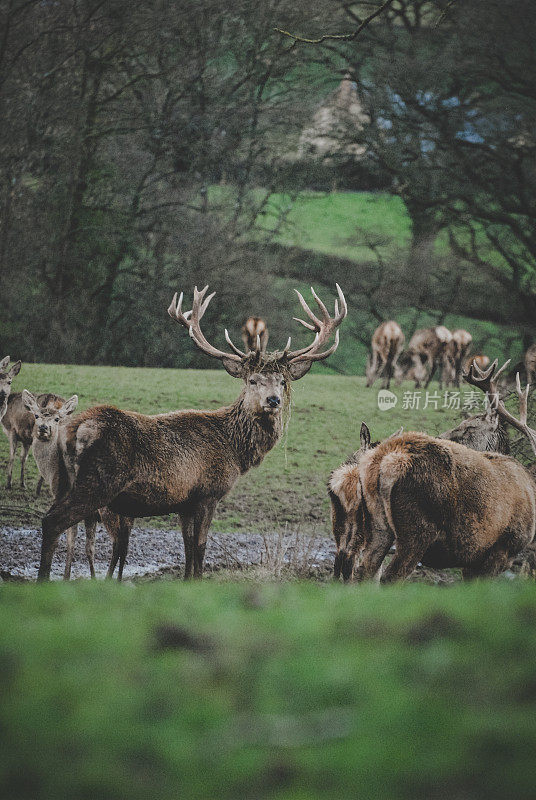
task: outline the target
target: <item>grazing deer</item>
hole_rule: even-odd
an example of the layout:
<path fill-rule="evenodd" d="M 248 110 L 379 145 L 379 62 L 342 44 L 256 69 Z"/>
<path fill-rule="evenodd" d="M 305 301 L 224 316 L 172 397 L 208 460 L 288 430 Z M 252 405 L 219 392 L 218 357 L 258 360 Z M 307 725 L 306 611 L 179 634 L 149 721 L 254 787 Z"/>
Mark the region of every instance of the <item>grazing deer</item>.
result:
<path fill-rule="evenodd" d="M 362 554 L 354 576 L 360 581 L 377 575 L 392 544 L 396 542 L 396 552 L 381 578 L 383 583 L 407 577 L 419 562 L 431 567 L 461 567 L 464 577 L 495 575 L 507 568 L 515 556 L 533 541 L 536 523 L 536 486 L 527 470 L 517 460 L 498 453 L 474 451 L 454 442 L 420 433 L 407 433 L 371 446 L 369 430 L 363 423 L 360 449 L 348 463 L 334 472 L 330 482 L 335 537 L 339 536 L 337 572 L 347 580 L 352 576 L 357 555 Z M 523 392 L 517 375 L 517 391 L 520 408 L 519 420 L 509 413 L 497 393 L 497 378 L 509 362 L 496 372 L 497 361 L 484 373 L 473 366 L 463 379 L 495 398 L 499 417 L 526 435 L 536 455 L 536 431 L 527 425 L 528 386 Z"/>
<path fill-rule="evenodd" d="M 420 356 L 405 349 L 401 354 L 397 363 L 397 368 L 395 372 L 395 378 L 397 385 L 401 384 L 403 380 L 415 381 L 415 388 L 419 388 L 426 380 L 428 375 L 427 371 Z"/>
<path fill-rule="evenodd" d="M 8 370 L 11 357 L 7 356 L 0 361 L 0 421 L 5 415 L 8 408 L 8 401 L 11 391 L 12 380 L 19 372 L 21 368 L 21 361 L 14 362 Z"/>
<path fill-rule="evenodd" d="M 389 388 L 391 379 L 397 368 L 397 361 L 403 349 L 405 338 L 400 326 L 395 321 L 391 320 L 381 324 L 375 331 L 372 337 L 371 343 L 372 355 L 367 360 L 366 375 L 367 379 L 366 383 L 367 387 L 371 387 L 378 376 L 384 375 L 383 388 Z"/>
<path fill-rule="evenodd" d="M 528 383 L 531 384 L 533 381 L 534 376 L 536 372 L 536 344 L 532 344 L 527 350 L 525 354 L 524 361 L 526 373 L 526 378 Z"/>
<path fill-rule="evenodd" d="M 62 447 L 65 440 L 65 427 L 68 416 L 72 414 L 78 403 L 78 396 L 74 395 L 58 407 L 53 408 L 47 407 L 43 408 L 38 405 L 36 397 L 27 390 L 23 390 L 23 403 L 34 418 L 32 452 L 41 475 L 49 487 L 56 502 L 73 482 L 74 473 L 69 464 L 63 457 Z M 92 578 L 96 578 L 94 565 L 96 524 L 99 515 L 114 543 L 114 553 L 119 550 L 118 538 L 121 521 L 119 517 L 106 509 L 100 509 L 98 513 L 84 520 L 86 532 L 86 553 Z M 77 529 L 77 524 L 67 529 L 67 551 L 64 575 L 65 581 L 70 579 Z M 111 577 L 109 569 L 108 577 Z"/>
<path fill-rule="evenodd" d="M 433 328 L 422 329 L 415 332 L 411 338 L 408 346 L 408 350 L 412 361 L 415 374 L 422 374 L 418 369 L 419 362 L 427 368 L 427 378 L 424 386 L 427 387 L 433 378 L 439 366 L 440 369 L 440 388 L 442 385 L 445 348 L 452 338 L 451 332 L 444 326 L 437 326 Z M 421 380 L 416 380 L 416 387 L 420 386 Z"/>
<path fill-rule="evenodd" d="M 262 353 L 266 352 L 269 335 L 267 324 L 263 319 L 257 316 L 249 316 L 242 327 L 242 338 L 246 353 L 255 351 L 257 344 L 257 337 L 259 337 L 260 349 Z"/>
<path fill-rule="evenodd" d="M 10 453 L 7 468 L 7 477 L 6 488 L 10 489 L 12 485 L 12 474 L 14 461 L 18 444 L 22 444 L 20 483 L 21 487 L 25 489 L 25 466 L 28 454 L 31 447 L 33 438 L 34 416 L 24 405 L 22 393 L 18 392 L 10 395 L 7 401 L 7 409 L 0 423 L 9 441 Z M 59 409 L 64 402 L 63 398 L 55 394 L 49 393 L 42 393 L 36 396 L 37 405 L 41 408 Z M 36 494 L 38 495 L 43 481 L 40 477 Z"/>
<path fill-rule="evenodd" d="M 451 384 L 459 388 L 461 383 L 463 364 L 472 343 L 472 337 L 470 333 L 463 329 L 457 329 L 452 332 L 452 339 L 446 343 L 443 359 L 443 382 L 447 387 Z"/>
<path fill-rule="evenodd" d="M 104 405 L 88 409 L 66 425 L 65 452 L 74 466 L 75 476 L 69 491 L 55 502 L 43 519 L 41 559 L 38 578 L 48 580 L 55 546 L 60 533 L 106 505 L 114 513 L 132 518 L 172 513 L 180 515 L 185 549 L 185 577 L 201 577 L 208 531 L 218 501 L 227 494 L 241 474 L 258 465 L 279 440 L 290 409 L 290 381 L 301 379 L 315 362 L 326 358 L 336 350 L 339 340 L 338 328 L 347 314 L 346 300 L 339 286 L 333 318 L 313 289 L 313 296 L 320 310 L 318 319 L 298 291 L 298 297 L 309 321 L 297 320 L 315 333 L 314 342 L 291 353 L 289 340 L 283 352 L 263 354 L 259 345 L 253 352 L 243 353 L 233 344 L 226 330 L 225 335 L 230 351 L 219 350 L 208 342 L 201 329 L 201 321 L 213 294 L 206 297 L 208 287 L 195 292 L 191 311 L 182 311 L 183 295 L 175 296 L 168 310 L 171 317 L 188 330 L 195 344 L 205 353 L 219 359 L 230 376 L 243 379 L 243 390 L 233 404 L 214 411 L 179 411 L 149 416 Z M 335 340 L 331 346 L 323 349 L 334 332 Z"/>

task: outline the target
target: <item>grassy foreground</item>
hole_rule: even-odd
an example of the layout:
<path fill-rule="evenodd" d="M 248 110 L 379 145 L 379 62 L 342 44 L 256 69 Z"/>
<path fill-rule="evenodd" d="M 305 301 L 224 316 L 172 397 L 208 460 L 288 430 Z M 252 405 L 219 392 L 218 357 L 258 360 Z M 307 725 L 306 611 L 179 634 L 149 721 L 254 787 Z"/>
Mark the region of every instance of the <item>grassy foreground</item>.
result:
<path fill-rule="evenodd" d="M 384 438 L 403 425 L 406 430 L 424 430 L 430 433 L 438 433 L 454 425 L 461 417 L 460 412 L 442 409 L 442 395 L 436 411 L 433 404 L 423 410 L 425 399 L 423 392 L 419 409 L 403 409 L 403 394 L 413 388 L 409 383 L 395 390 L 399 398 L 396 408 L 380 412 L 377 402 L 378 383 L 371 389 L 366 389 L 364 378 L 312 374 L 293 384 L 293 409 L 287 436 L 265 459 L 262 465 L 241 478 L 231 493 L 218 507 L 213 525 L 220 531 L 243 529 L 270 531 L 289 524 L 306 532 L 321 531 L 329 532 L 329 514 L 326 485 L 330 471 L 359 446 L 359 431 L 362 420 L 367 422 L 375 438 Z M 79 410 L 103 401 L 145 413 L 157 413 L 182 408 L 215 408 L 233 401 L 241 389 L 241 382 L 228 376 L 223 369 L 206 371 L 58 365 L 24 364 L 13 385 L 13 391 L 54 391 L 67 398 L 76 392 L 79 396 Z M 28 460 L 28 490 L 18 488 L 19 460 L 15 460 L 14 489 L 9 493 L 4 490 L 4 471 L 8 456 L 8 439 L 0 432 L 0 524 L 37 526 L 50 503 L 48 494 L 35 498 L 37 471 L 31 455 Z M 151 520 L 149 524 L 176 526 L 176 520 L 172 517 Z"/>
<path fill-rule="evenodd" d="M 533 583 L 499 581 L 468 584 L 445 589 L 408 585 L 387 588 L 308 584 L 264 585 L 162 582 L 137 586 L 85 582 L 34 587 L 5 585 L 1 588 L 0 623 L 1 705 L 0 796 L 15 800 L 84 800 L 206 798 L 389 798 L 465 798 L 534 798 L 536 736 L 536 590 Z"/>

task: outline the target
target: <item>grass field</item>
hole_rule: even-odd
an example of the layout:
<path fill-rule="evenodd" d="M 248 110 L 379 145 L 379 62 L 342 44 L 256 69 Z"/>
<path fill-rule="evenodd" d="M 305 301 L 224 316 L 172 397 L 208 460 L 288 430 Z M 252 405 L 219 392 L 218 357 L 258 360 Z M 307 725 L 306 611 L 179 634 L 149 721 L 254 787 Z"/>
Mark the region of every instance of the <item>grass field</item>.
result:
<path fill-rule="evenodd" d="M 380 412 L 377 403 L 377 386 L 367 391 L 363 378 L 313 374 L 293 384 L 293 409 L 287 435 L 265 459 L 261 466 L 241 478 L 230 495 L 221 502 L 215 515 L 214 528 L 221 531 L 241 530 L 270 531 L 288 524 L 305 532 L 329 532 L 329 514 L 326 485 L 330 471 L 359 446 L 359 431 L 362 420 L 367 422 L 375 438 L 382 438 L 401 427 L 438 433 L 454 425 L 461 416 L 459 412 L 435 408 L 406 410 L 402 409 L 404 392 L 413 388 L 409 383 L 395 390 L 399 398 L 396 409 Z M 157 413 L 182 408 L 215 408 L 232 402 L 241 389 L 241 382 L 231 378 L 223 371 L 205 371 L 25 364 L 13 385 L 13 391 L 54 391 L 67 398 L 76 392 L 80 396 L 79 410 L 103 401 L 146 413 Z M 0 524 L 37 526 L 49 503 L 47 494 L 37 500 L 34 496 L 38 473 L 31 455 L 28 460 L 28 491 L 18 488 L 18 458 L 15 463 L 13 491 L 4 490 L 5 478 L 1 476 Z M 0 438 L 0 469 L 4 471 L 8 455 L 8 439 L 2 434 Z M 151 524 L 176 526 L 176 518 L 151 519 Z"/>
<path fill-rule="evenodd" d="M 162 582 L 137 586 L 84 582 L 33 587 L 8 585 L 1 587 L 0 626 L 1 701 L 0 795 L 7 800 L 140 800 L 270 798 L 281 800 L 312 800 L 316 798 L 503 800 L 534 798 L 534 755 L 536 744 L 536 591 L 532 582 L 488 581 L 442 589 L 413 584 L 387 588 L 308 584 L 266 585 Z"/>

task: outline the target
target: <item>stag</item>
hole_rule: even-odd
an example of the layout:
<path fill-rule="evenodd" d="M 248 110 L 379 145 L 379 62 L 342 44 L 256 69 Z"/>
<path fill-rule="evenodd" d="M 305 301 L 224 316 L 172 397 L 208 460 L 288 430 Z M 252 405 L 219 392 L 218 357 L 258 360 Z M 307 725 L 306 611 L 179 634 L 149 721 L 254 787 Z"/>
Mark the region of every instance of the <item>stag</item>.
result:
<path fill-rule="evenodd" d="M 403 349 L 405 338 L 403 332 L 396 321 L 391 320 L 382 323 L 375 331 L 372 337 L 371 344 L 372 355 L 367 360 L 366 375 L 367 379 L 366 383 L 367 387 L 371 387 L 376 379 L 383 375 L 384 379 L 383 388 L 389 388 L 391 380 L 397 369 L 397 361 Z"/>
<path fill-rule="evenodd" d="M 281 437 L 290 402 L 290 382 L 302 378 L 316 361 L 325 359 L 336 350 L 339 342 L 339 327 L 348 311 L 342 290 L 337 285 L 338 298 L 333 318 L 313 289 L 313 296 L 320 310 L 318 318 L 297 291 L 299 301 L 309 321 L 296 320 L 315 333 L 313 342 L 298 350 L 290 351 L 290 338 L 283 352 L 263 354 L 259 346 L 246 353 L 238 349 L 224 331 L 230 351 L 221 351 L 209 343 L 201 329 L 201 321 L 213 294 L 195 289 L 192 310 L 182 310 L 183 295 L 175 296 L 168 310 L 172 319 L 187 329 L 195 344 L 205 353 L 219 360 L 230 375 L 243 380 L 242 392 L 234 403 L 214 411 L 179 411 L 150 416 L 102 405 L 81 413 L 66 426 L 65 452 L 74 469 L 74 481 L 68 492 L 55 502 L 43 519 L 41 557 L 38 578 L 48 580 L 55 546 L 60 533 L 105 506 L 115 513 L 130 518 L 176 513 L 180 516 L 185 552 L 185 577 L 201 577 L 208 531 L 218 501 L 227 494 L 241 474 L 258 465 Z M 333 333 L 336 337 L 331 347 L 326 344 Z M 124 539 L 129 534 L 122 530 L 118 536 Z"/>
<path fill-rule="evenodd" d="M 9 356 L 7 356 L 0 361 L 0 420 L 3 419 L 7 411 L 9 396 L 11 392 L 11 385 L 15 376 L 19 374 L 21 366 L 21 362 L 17 361 L 8 368 L 10 360 Z"/>
<path fill-rule="evenodd" d="M 335 537 L 339 539 L 336 572 L 348 580 L 354 574 L 358 581 L 379 575 L 385 557 L 394 542 L 397 550 L 380 580 L 386 582 L 406 578 L 420 562 L 429 567 L 461 567 L 464 577 L 495 575 L 507 568 L 518 554 L 533 541 L 536 522 L 536 487 L 528 471 L 516 459 L 494 452 L 477 452 L 457 443 L 419 433 L 397 435 L 376 445 L 370 443 L 368 428 L 363 424 L 360 449 L 348 462 L 333 473 L 330 486 Z M 520 413 L 518 419 L 507 410 L 497 391 L 497 378 L 509 362 L 496 372 L 497 360 L 486 372 L 472 366 L 464 379 L 493 397 L 500 418 L 524 434 L 536 455 L 536 431 L 527 425 L 528 386 L 522 391 L 518 374 L 516 381 Z M 355 559 L 359 554 L 360 562 L 354 572 Z"/>
<path fill-rule="evenodd" d="M 249 316 L 242 327 L 242 338 L 246 352 L 255 351 L 257 347 L 257 337 L 259 337 L 259 346 L 262 353 L 266 352 L 269 335 L 267 324 L 263 319 L 257 316 Z"/>

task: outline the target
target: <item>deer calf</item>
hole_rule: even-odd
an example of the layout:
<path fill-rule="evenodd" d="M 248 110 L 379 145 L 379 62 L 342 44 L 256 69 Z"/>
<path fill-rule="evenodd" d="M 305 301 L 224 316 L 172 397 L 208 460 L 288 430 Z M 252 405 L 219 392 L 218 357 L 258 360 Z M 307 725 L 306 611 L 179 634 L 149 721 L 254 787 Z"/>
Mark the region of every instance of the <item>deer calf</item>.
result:
<path fill-rule="evenodd" d="M 407 577 L 419 562 L 431 567 L 461 567 L 464 577 L 495 575 L 507 568 L 515 556 L 533 541 L 536 523 L 536 487 L 528 471 L 515 459 L 496 452 L 478 452 L 452 441 L 436 438 L 420 433 L 396 435 L 380 443 L 371 444 L 368 428 L 362 423 L 361 448 L 344 464 L 332 473 L 329 485 L 334 535 L 337 547 L 335 574 L 348 580 L 353 576 L 356 557 L 361 556 L 354 575 L 358 581 L 379 575 L 384 559 L 392 544 L 396 543 L 396 552 L 381 578 L 385 582 Z M 520 419 L 516 419 L 498 398 L 496 406 L 500 419 L 526 434 L 536 454 L 536 432 L 527 425 L 527 407 L 528 387 L 522 392 L 517 376 L 517 389 L 520 406 Z M 497 396 L 496 379 L 507 365 L 495 373 L 496 361 L 486 373 L 472 367 L 465 380 L 487 392 L 489 396 Z"/>
<path fill-rule="evenodd" d="M 19 372 L 21 368 L 21 361 L 14 362 L 8 370 L 11 357 L 7 356 L 0 361 L 0 420 L 2 420 L 6 413 L 8 408 L 8 401 L 11 391 L 12 380 Z"/>
<path fill-rule="evenodd" d="M 257 338 L 258 336 L 260 352 L 264 353 L 266 352 L 269 335 L 267 324 L 263 319 L 257 316 L 249 316 L 242 327 L 242 338 L 246 352 L 254 352 L 257 348 Z"/>
<path fill-rule="evenodd" d="M 403 332 L 396 321 L 391 320 L 382 323 L 375 331 L 372 337 L 371 344 L 372 355 L 367 360 L 366 375 L 367 379 L 366 384 L 368 388 L 372 386 L 376 378 L 383 375 L 384 379 L 383 388 L 389 388 L 391 379 L 397 368 L 397 361 L 403 349 L 405 338 Z"/>
<path fill-rule="evenodd" d="M 25 466 L 28 454 L 33 440 L 34 416 L 24 405 L 22 393 L 18 392 L 10 394 L 7 400 L 7 409 L 0 423 L 9 441 L 10 451 L 7 469 L 7 477 L 6 488 L 10 489 L 12 485 L 12 478 L 13 466 L 18 444 L 22 445 L 20 483 L 21 487 L 25 489 Z M 54 411 L 60 409 L 65 400 L 56 394 L 48 393 L 43 393 L 35 396 L 36 403 L 41 409 L 48 408 Z M 38 494 L 42 483 L 40 478 L 38 486 Z"/>
<path fill-rule="evenodd" d="M 46 482 L 56 502 L 72 483 L 75 476 L 71 465 L 64 457 L 65 429 L 66 423 L 78 404 L 78 396 L 74 395 L 62 404 L 58 404 L 54 407 L 40 407 L 36 397 L 27 390 L 23 390 L 22 399 L 24 405 L 34 419 L 32 434 L 32 452 L 42 477 Z M 100 517 L 113 541 L 113 554 L 108 576 L 112 576 L 118 557 L 127 555 L 121 553 L 121 543 L 118 541 L 122 522 L 117 515 L 107 509 L 100 509 L 98 513 L 84 519 L 86 534 L 86 553 L 92 578 L 96 578 L 94 564 L 96 524 Z M 67 550 L 64 577 L 65 581 L 70 579 L 77 529 L 77 524 L 67 528 Z M 119 570 L 121 578 L 124 560 L 124 556 Z"/>

